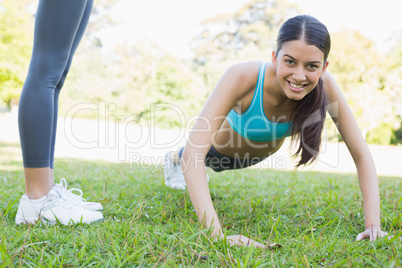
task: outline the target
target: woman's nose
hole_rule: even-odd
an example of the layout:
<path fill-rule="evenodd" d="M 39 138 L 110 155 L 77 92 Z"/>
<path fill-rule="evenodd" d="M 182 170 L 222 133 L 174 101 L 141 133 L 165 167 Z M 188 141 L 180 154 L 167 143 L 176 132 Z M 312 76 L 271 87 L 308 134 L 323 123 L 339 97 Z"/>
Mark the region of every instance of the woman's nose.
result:
<path fill-rule="evenodd" d="M 292 76 L 294 80 L 295 79 L 296 81 L 294 82 L 301 82 L 306 80 L 306 77 L 304 72 L 304 68 L 301 66 L 296 68 L 295 67 L 294 72 Z"/>

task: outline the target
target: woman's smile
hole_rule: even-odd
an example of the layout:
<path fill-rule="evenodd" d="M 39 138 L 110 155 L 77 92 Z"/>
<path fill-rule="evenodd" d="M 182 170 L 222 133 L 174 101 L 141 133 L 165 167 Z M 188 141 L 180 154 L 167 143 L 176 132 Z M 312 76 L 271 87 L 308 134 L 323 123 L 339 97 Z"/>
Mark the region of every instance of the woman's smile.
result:
<path fill-rule="evenodd" d="M 302 84 L 294 83 L 290 81 L 288 81 L 287 80 L 289 87 L 292 91 L 299 92 L 303 91 L 307 85 L 308 84 Z"/>

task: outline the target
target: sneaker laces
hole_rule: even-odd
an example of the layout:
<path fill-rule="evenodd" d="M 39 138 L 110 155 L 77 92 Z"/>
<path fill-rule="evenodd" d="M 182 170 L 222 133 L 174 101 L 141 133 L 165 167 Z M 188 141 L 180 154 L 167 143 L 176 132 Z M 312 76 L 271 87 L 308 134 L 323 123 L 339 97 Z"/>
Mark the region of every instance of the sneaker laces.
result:
<path fill-rule="evenodd" d="M 62 192 L 59 191 L 60 188 L 56 189 L 55 190 L 60 198 L 52 198 L 48 195 L 41 209 L 39 210 L 46 210 L 49 208 L 53 207 L 53 204 L 60 206 L 61 206 L 67 209 L 71 209 L 73 206 L 65 197 Z M 50 199 L 50 202 L 49 200 Z"/>
<path fill-rule="evenodd" d="M 82 197 L 83 195 L 82 189 L 74 188 L 67 189 L 67 181 L 63 178 L 59 181 L 61 182 L 57 185 L 60 187 L 58 187 L 61 191 L 62 198 L 63 197 L 72 200 L 76 201 L 78 200 L 83 201 L 87 201 Z M 75 191 L 79 193 L 79 194 L 72 193 Z"/>

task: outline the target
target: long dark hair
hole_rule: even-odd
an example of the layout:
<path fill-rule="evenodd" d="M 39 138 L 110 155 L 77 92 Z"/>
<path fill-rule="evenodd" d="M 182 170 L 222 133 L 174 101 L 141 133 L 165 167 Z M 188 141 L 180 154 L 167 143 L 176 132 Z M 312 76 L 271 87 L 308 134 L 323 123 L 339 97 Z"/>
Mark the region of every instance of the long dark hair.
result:
<path fill-rule="evenodd" d="M 296 153 L 292 156 L 296 157 L 301 156 L 297 166 L 309 164 L 313 162 L 317 159 L 321 143 L 321 137 L 325 120 L 328 101 L 321 77 L 316 87 L 308 94 L 304 98 L 297 102 L 297 105 L 291 115 L 292 125 L 292 142 L 294 145 L 296 140 L 300 141 Z M 325 25 L 313 17 L 306 15 L 300 15 L 287 20 L 281 27 L 277 39 L 277 55 L 281 49 L 283 44 L 290 41 L 301 40 L 305 41 L 308 45 L 313 45 L 320 49 L 324 54 L 324 65 L 327 60 L 331 45 L 330 35 Z"/>

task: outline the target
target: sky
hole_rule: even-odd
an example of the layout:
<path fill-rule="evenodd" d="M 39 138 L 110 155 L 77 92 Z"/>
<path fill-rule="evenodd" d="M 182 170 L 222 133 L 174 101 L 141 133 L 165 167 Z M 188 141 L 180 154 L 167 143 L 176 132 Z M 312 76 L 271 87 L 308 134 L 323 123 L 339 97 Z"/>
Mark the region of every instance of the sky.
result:
<path fill-rule="evenodd" d="M 104 30 L 104 35 L 108 37 L 103 39 L 106 48 L 111 46 L 115 42 L 130 42 L 147 39 L 153 41 L 164 48 L 177 57 L 185 58 L 191 55 L 188 46 L 192 38 L 197 34 L 198 26 L 201 21 L 219 14 L 236 11 L 250 0 L 168 0 L 151 0 L 147 1 L 131 0 L 121 0 L 113 10 L 112 14 L 120 19 L 122 23 L 117 28 Z M 376 42 L 380 51 L 386 48 L 386 41 L 395 30 L 402 29 L 402 0 L 289 0 L 298 4 L 304 14 L 308 14 L 314 16 L 326 25 L 330 32 L 337 31 L 343 27 L 359 31 L 367 37 Z"/>

